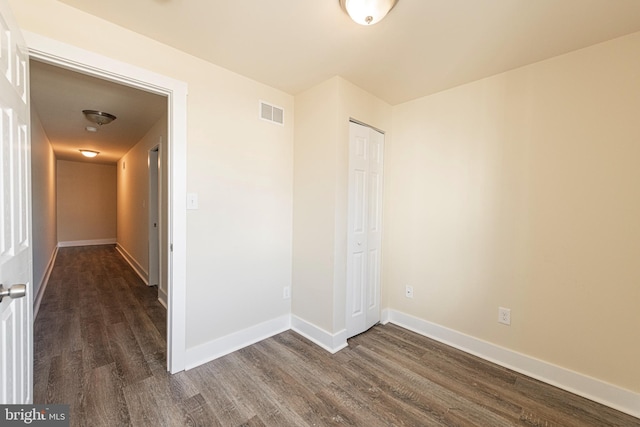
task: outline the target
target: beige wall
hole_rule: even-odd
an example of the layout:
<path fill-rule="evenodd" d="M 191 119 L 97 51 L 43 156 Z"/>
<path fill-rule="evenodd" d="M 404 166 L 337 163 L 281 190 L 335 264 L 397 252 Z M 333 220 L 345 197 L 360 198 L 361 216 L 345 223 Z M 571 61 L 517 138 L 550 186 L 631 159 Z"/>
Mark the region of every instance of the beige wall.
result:
<path fill-rule="evenodd" d="M 346 248 L 349 135 L 349 119 L 353 118 L 383 130 L 389 130 L 391 126 L 391 107 L 378 99 L 339 77 L 334 77 L 296 97 L 295 147 L 294 155 L 293 292 L 292 311 L 294 315 L 332 334 L 338 333 L 345 328 L 346 314 Z"/>
<path fill-rule="evenodd" d="M 188 83 L 187 192 L 199 193 L 199 209 L 187 212 L 187 318 L 186 335 L 188 349 L 255 325 L 290 313 L 290 300 L 282 299 L 283 287 L 291 285 L 291 258 L 293 114 L 293 97 L 289 95 L 216 66 L 53 0 L 10 0 L 10 5 L 23 29 L 156 72 Z M 285 126 L 275 125 L 258 119 L 259 99 L 283 107 L 285 111 Z M 101 38 L 111 42 L 98 45 L 86 34 L 100 34 Z"/>
<path fill-rule="evenodd" d="M 90 163 L 57 160 L 57 228 L 58 240 L 62 245 L 66 242 L 93 241 L 109 239 L 115 241 L 116 235 L 116 166 Z"/>
<path fill-rule="evenodd" d="M 33 256 L 33 274 L 34 280 L 33 299 L 37 296 L 39 291 L 58 242 L 57 237 L 56 202 L 56 161 L 54 153 L 49 141 L 43 129 L 36 111 L 32 107 L 31 112 L 31 164 L 32 186 L 32 214 Z"/>
<path fill-rule="evenodd" d="M 188 191 L 199 193 L 200 209 L 187 212 L 187 346 L 192 347 L 290 312 L 289 302 L 282 299 L 282 287 L 294 281 L 292 313 L 334 334 L 344 326 L 343 288 L 346 235 L 346 159 L 349 115 L 388 132 L 386 143 L 383 279 L 384 305 L 522 353 L 634 391 L 640 391 L 640 345 L 637 339 L 640 293 L 640 255 L 638 142 L 640 38 L 637 34 L 394 107 L 387 106 L 337 77 L 296 97 L 295 162 L 293 155 L 293 97 L 51 0 L 9 0 L 22 28 L 188 82 Z M 284 128 L 256 120 L 259 98 L 286 108 Z M 498 305 L 512 308 L 511 328 L 496 323 Z M 97 34 L 112 42 L 98 47 L 85 34 Z M 403 297 L 405 284 L 414 286 L 414 300 Z M 292 232 L 292 198 L 296 214 Z"/>
<path fill-rule="evenodd" d="M 295 100 L 296 110 L 294 164 L 293 223 L 293 266 L 292 313 L 310 323 L 328 332 L 334 332 L 333 317 L 335 241 L 336 180 L 338 136 L 338 120 L 336 109 L 338 102 L 338 79 L 331 79 L 297 96 Z"/>
<path fill-rule="evenodd" d="M 141 140 L 118 161 L 117 168 L 117 242 L 143 271 L 148 279 L 149 263 L 149 168 L 148 162 L 149 150 L 159 145 L 161 154 L 163 175 L 161 179 L 162 183 L 162 211 L 167 213 L 167 202 L 168 198 L 166 192 L 168 188 L 167 173 L 167 116 L 165 115 L 153 126 Z M 161 233 L 162 247 L 167 248 L 168 243 L 166 223 L 165 217 Z M 166 293 L 166 286 L 167 282 L 166 269 L 161 279 L 161 291 Z M 162 251 L 162 265 L 167 265 L 167 251 Z"/>
<path fill-rule="evenodd" d="M 386 289 L 385 306 L 630 390 L 640 392 L 640 342 L 638 338 L 640 285 L 640 143 L 640 33 L 625 37 L 394 107 L 393 112 L 394 139 L 387 152 L 387 181 L 383 285 Z M 497 324 L 498 306 L 511 308 L 512 326 Z M 404 285 L 414 286 L 414 300 L 404 298 Z"/>

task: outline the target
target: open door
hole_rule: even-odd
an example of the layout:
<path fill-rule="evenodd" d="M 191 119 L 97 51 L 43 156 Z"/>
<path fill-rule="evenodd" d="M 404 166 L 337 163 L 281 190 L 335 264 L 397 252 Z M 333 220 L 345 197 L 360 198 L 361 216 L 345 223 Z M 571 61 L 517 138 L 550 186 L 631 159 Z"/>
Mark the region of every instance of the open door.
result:
<path fill-rule="evenodd" d="M 0 404 L 27 404 L 33 401 L 33 329 L 31 219 L 30 128 L 28 77 L 28 51 L 6 1 L 0 0 L 0 168 L 0 278 L 2 299 L 0 303 Z"/>

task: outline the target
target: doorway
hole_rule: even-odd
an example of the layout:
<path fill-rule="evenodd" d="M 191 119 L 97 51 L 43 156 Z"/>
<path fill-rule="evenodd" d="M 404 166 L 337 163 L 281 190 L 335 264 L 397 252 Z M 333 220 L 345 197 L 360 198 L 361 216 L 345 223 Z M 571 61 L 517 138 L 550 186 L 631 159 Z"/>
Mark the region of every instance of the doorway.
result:
<path fill-rule="evenodd" d="M 118 61 L 105 57 L 35 34 L 28 34 L 27 41 L 29 56 L 33 59 L 63 68 L 167 97 L 169 136 L 166 142 L 169 167 L 167 171 L 168 177 L 166 219 L 168 231 L 168 243 L 164 249 L 168 262 L 164 268 L 167 275 L 167 303 L 168 307 L 167 324 L 167 370 L 174 373 L 184 370 L 185 366 L 186 281 L 186 102 L 187 87 L 185 83 Z"/>

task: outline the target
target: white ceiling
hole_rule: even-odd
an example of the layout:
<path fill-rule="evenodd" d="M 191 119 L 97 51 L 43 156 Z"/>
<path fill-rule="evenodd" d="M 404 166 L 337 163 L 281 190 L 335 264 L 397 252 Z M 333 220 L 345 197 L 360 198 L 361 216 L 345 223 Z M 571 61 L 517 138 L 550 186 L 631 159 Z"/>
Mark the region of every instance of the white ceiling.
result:
<path fill-rule="evenodd" d="M 31 85 L 31 102 L 52 145 L 57 158 L 61 160 L 84 161 L 88 160 L 79 153 L 79 149 L 90 149 L 101 153 L 90 162 L 99 163 L 115 163 L 134 145 L 141 140 L 146 133 L 162 116 L 167 110 L 167 99 L 164 97 L 92 77 L 36 61 L 30 61 Z M 102 111 L 114 114 L 118 118 L 111 123 L 100 127 L 96 133 L 86 132 L 86 126 L 98 126 L 86 119 L 81 111 L 86 109 Z"/>
<path fill-rule="evenodd" d="M 59 0 L 223 67 L 294 95 L 334 76 L 339 75 L 393 105 L 430 94 L 640 30 L 640 0 L 400 0 L 385 20 L 369 28 L 355 24 L 339 6 L 339 0 Z M 31 71 L 31 99 L 59 159 L 86 160 L 77 152 L 80 147 L 102 152 L 93 162 L 113 163 L 126 153 L 166 111 L 166 98 L 33 61 Z M 93 135 L 84 130 L 89 123 L 80 112 L 84 109 L 102 110 L 117 115 L 117 119 Z"/>
<path fill-rule="evenodd" d="M 72 6 L 294 95 L 337 74 L 393 105 L 640 30 L 640 0 L 401 0 L 385 20 L 371 27 L 363 27 L 352 22 L 339 6 L 338 0 L 59 0 Z"/>

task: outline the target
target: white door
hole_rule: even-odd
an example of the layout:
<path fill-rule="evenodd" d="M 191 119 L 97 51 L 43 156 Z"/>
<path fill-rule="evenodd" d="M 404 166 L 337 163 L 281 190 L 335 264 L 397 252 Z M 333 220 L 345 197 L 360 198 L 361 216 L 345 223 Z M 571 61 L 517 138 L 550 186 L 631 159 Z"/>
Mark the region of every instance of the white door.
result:
<path fill-rule="evenodd" d="M 347 332 L 349 337 L 362 333 L 380 321 L 380 280 L 381 258 L 382 216 L 383 170 L 384 135 L 371 128 L 351 122 L 350 127 L 349 182 L 347 276 Z"/>
<path fill-rule="evenodd" d="M 5 296 L 0 303 L 0 404 L 24 404 L 32 402 L 33 349 L 32 338 L 32 271 L 31 224 L 30 204 L 31 200 L 28 70 L 28 52 L 18 28 L 10 13 L 6 0 L 0 0 L 0 137 L 1 141 L 0 160 L 0 282 L 5 290 L 10 288 L 15 297 Z M 26 297 L 16 298 L 25 293 Z M 24 284 L 24 292 L 19 288 Z"/>

